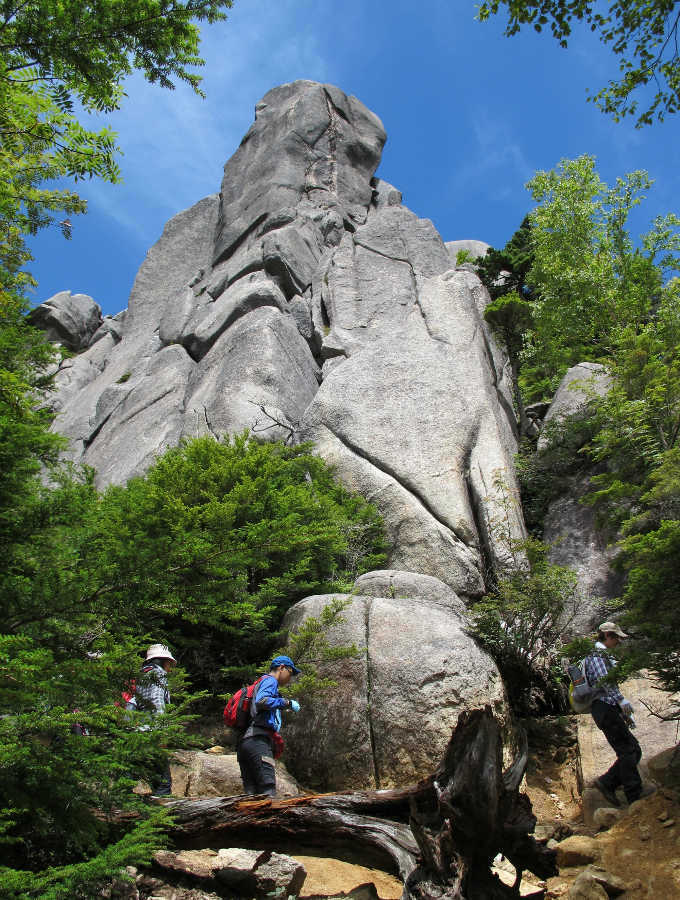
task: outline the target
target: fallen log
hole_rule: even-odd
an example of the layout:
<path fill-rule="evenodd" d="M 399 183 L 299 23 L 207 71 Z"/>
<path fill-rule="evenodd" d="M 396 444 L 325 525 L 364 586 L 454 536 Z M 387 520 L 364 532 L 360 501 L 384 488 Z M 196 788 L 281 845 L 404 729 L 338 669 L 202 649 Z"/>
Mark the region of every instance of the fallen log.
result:
<path fill-rule="evenodd" d="M 439 770 L 426 780 L 402 789 L 305 796 L 284 800 L 266 797 L 200 798 L 173 801 L 167 804 L 174 816 L 173 838 L 177 847 L 248 847 L 292 853 L 308 852 L 336 856 L 398 873 L 404 882 L 404 900 L 500 900 L 519 896 L 491 873 L 491 863 L 498 852 L 507 857 L 518 872 L 518 883 L 525 868 L 544 878 L 557 873 L 553 854 L 530 837 L 536 823 L 528 797 L 518 792 L 527 762 L 526 744 L 514 764 L 503 773 L 501 734 L 490 707 L 461 714 Z"/>
<path fill-rule="evenodd" d="M 354 795 L 319 795 L 280 800 L 265 797 L 205 798 L 178 801 L 168 805 L 174 816 L 173 838 L 176 845 L 182 848 L 211 847 L 217 848 L 233 846 L 262 849 L 275 849 L 279 852 L 332 855 L 397 873 L 404 881 L 415 868 L 418 846 L 407 824 L 353 812 L 349 800 Z"/>

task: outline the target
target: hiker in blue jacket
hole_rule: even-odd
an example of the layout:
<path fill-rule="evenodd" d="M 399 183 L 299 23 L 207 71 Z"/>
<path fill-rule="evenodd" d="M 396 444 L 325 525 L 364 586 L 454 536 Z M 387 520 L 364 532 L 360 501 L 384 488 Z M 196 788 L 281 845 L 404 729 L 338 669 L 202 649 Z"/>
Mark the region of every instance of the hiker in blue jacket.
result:
<path fill-rule="evenodd" d="M 278 689 L 289 683 L 292 677 L 300 672 L 289 656 L 279 655 L 271 661 L 269 673 L 258 684 L 251 709 L 251 721 L 237 744 L 237 757 L 239 764 L 245 794 L 266 794 L 275 797 L 276 785 L 274 759 L 280 755 L 283 744 L 280 734 L 282 709 L 290 709 L 296 712 L 301 708 L 298 702 L 281 696 Z"/>

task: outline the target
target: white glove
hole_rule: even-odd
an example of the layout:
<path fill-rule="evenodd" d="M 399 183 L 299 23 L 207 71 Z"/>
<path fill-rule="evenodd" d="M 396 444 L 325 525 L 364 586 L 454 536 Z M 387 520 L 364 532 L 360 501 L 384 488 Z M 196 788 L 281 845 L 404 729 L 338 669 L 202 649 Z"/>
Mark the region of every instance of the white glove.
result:
<path fill-rule="evenodd" d="M 290 709 L 294 712 L 299 712 L 301 707 L 300 706 L 299 702 L 293 699 L 292 699 L 288 702 L 290 702 Z"/>
<path fill-rule="evenodd" d="M 633 709 L 632 705 L 630 701 L 625 699 L 619 702 L 620 707 L 623 714 L 626 718 L 632 718 L 633 714 Z"/>

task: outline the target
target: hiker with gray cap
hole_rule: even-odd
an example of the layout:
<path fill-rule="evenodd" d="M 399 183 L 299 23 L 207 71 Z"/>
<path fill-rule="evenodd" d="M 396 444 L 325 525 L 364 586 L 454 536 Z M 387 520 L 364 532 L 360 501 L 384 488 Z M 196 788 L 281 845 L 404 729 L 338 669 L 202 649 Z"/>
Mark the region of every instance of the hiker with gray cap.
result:
<path fill-rule="evenodd" d="M 615 792 L 617 788 L 623 787 L 626 798 L 630 804 L 643 795 L 642 783 L 638 768 L 642 753 L 639 743 L 630 730 L 635 727 L 631 702 L 626 700 L 616 684 L 601 682 L 616 664 L 616 660 L 609 654 L 627 635 L 616 623 L 608 621 L 599 625 L 597 642 L 593 651 L 584 659 L 584 672 L 589 685 L 594 688 L 591 712 L 596 725 L 601 730 L 617 756 L 616 761 L 607 772 L 595 780 L 593 784 L 613 807 L 621 806 Z"/>
<path fill-rule="evenodd" d="M 276 782 L 274 761 L 283 751 L 283 743 L 280 734 L 282 709 L 290 709 L 295 712 L 300 711 L 300 704 L 295 700 L 280 696 L 279 688 L 288 684 L 300 671 L 289 656 L 279 655 L 272 660 L 268 674 L 260 679 L 254 691 L 249 723 L 237 744 L 237 755 L 245 794 L 264 794 L 276 796 Z"/>

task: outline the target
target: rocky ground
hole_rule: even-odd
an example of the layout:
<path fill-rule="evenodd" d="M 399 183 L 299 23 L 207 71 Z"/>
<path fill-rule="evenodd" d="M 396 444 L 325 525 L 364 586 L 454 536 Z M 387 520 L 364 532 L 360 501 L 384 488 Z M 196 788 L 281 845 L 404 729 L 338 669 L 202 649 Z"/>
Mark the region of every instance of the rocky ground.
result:
<path fill-rule="evenodd" d="M 644 898 L 670 900 L 680 897 L 680 805 L 675 794 L 663 790 L 650 797 L 644 798 L 623 811 L 619 820 L 607 830 L 579 828 L 579 823 L 574 823 L 579 832 L 561 842 L 557 849 L 560 875 L 547 882 L 546 900 L 563 897 L 572 900 L 595 900 L 609 896 L 617 896 L 627 900 L 640 900 Z"/>
<path fill-rule="evenodd" d="M 536 838 L 552 840 L 556 848 L 560 875 L 542 883 L 528 875 L 523 881 L 524 889 L 534 891 L 540 885 L 546 888 L 545 900 L 603 900 L 607 897 L 620 897 L 624 900 L 673 900 L 680 897 L 680 794 L 674 789 L 660 786 L 655 794 L 628 807 L 624 802 L 619 810 L 607 808 L 599 793 L 585 786 L 585 811 L 579 789 L 582 762 L 575 739 L 577 725 L 572 717 L 565 720 L 547 719 L 537 725 L 529 722 L 532 750 L 527 770 L 526 787 L 539 823 L 536 829 Z M 659 780 L 667 780 L 671 756 L 667 753 L 648 760 L 642 771 L 652 770 Z M 578 720 L 578 728 L 583 729 L 588 723 Z"/>
<path fill-rule="evenodd" d="M 556 850 L 560 874 L 544 883 L 527 872 L 522 881 L 520 895 L 538 897 L 543 890 L 546 900 L 603 900 L 608 897 L 620 897 L 624 900 L 680 900 L 680 793 L 677 788 L 680 762 L 669 749 L 654 756 L 646 750 L 643 772 L 647 783 L 657 782 L 657 792 L 628 807 L 624 802 L 619 810 L 606 807 L 600 793 L 589 787 L 591 761 L 580 751 L 580 745 L 590 746 L 584 731 L 590 726 L 584 717 L 563 716 L 524 721 L 531 743 L 525 786 L 538 820 L 534 836 Z M 303 855 L 290 856 L 245 850 L 223 850 L 215 849 L 161 854 L 150 872 L 130 872 L 135 883 L 118 886 L 112 895 L 139 900 L 212 900 L 225 895 L 230 879 L 251 878 L 254 896 L 263 896 L 285 883 L 285 895 L 299 893 L 300 900 L 332 900 L 349 897 L 355 900 L 397 900 L 403 891 L 400 880 L 390 873 L 333 858 Z M 239 787 L 238 768 L 229 747 L 213 747 L 211 752 L 182 753 L 173 769 L 174 792 L 182 796 L 222 796 L 237 793 Z M 279 777 L 286 796 L 305 792 L 281 766 Z M 516 879 L 513 867 L 500 857 L 495 861 L 497 875 L 509 885 Z M 650 735 L 654 724 L 645 725 Z M 300 886 L 303 868 L 306 876 Z"/>

